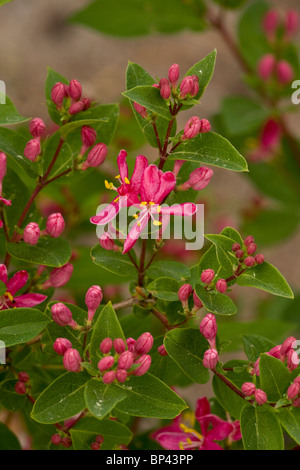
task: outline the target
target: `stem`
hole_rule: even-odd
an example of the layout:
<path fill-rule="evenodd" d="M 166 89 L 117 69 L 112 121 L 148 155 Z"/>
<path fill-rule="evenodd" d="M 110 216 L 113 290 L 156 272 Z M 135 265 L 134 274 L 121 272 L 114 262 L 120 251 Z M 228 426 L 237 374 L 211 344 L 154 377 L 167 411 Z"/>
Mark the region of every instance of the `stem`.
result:
<path fill-rule="evenodd" d="M 58 144 L 56 151 L 50 164 L 44 176 L 43 177 L 43 183 L 45 183 L 55 163 L 57 159 L 61 149 L 64 142 L 64 138 L 61 137 Z"/>
<path fill-rule="evenodd" d="M 136 262 L 132 256 L 130 252 L 127 253 L 129 258 L 136 269 L 139 270 L 139 268 Z"/>
<path fill-rule="evenodd" d="M 211 371 L 233 391 L 239 396 L 244 399 L 245 399 L 245 395 L 233 384 L 224 376 L 214 369 Z"/>
<path fill-rule="evenodd" d="M 154 131 L 158 145 L 160 156 L 162 155 L 162 151 L 163 151 L 160 140 L 157 128 L 156 123 L 154 120 L 152 123 Z"/>
<path fill-rule="evenodd" d="M 146 250 L 147 246 L 147 239 L 144 239 L 142 243 L 142 248 L 141 252 L 139 269 L 138 274 L 138 284 L 141 288 L 143 285 L 145 271 L 144 267 L 145 263 Z"/>
<path fill-rule="evenodd" d="M 115 311 L 116 310 L 124 308 L 131 307 L 135 302 L 136 304 L 136 299 L 132 298 L 129 298 L 129 299 L 122 301 L 118 303 L 112 305 Z"/>
<path fill-rule="evenodd" d="M 173 328 L 169 323 L 166 317 L 160 312 L 154 308 L 151 310 L 154 315 L 164 326 L 167 330 L 169 330 L 173 329 Z"/>
<path fill-rule="evenodd" d="M 159 169 L 162 169 L 164 165 L 167 158 L 167 150 L 169 142 L 169 139 L 172 129 L 175 119 L 173 118 L 169 123 L 167 130 L 163 148 L 162 151 L 160 160 L 159 165 Z"/>

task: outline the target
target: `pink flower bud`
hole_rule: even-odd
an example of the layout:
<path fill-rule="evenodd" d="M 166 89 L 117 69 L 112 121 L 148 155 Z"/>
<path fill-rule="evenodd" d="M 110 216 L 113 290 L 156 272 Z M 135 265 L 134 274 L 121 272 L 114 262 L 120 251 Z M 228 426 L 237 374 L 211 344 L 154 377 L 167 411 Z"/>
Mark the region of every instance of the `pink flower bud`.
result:
<path fill-rule="evenodd" d="M 26 145 L 24 151 L 24 156 L 31 161 L 36 161 L 37 157 L 40 155 L 41 151 L 41 149 L 40 140 L 35 138 L 36 139 L 31 139 Z"/>
<path fill-rule="evenodd" d="M 242 250 L 237 250 L 235 253 L 236 258 L 241 259 L 244 255 L 244 251 Z"/>
<path fill-rule="evenodd" d="M 111 384 L 116 378 L 116 372 L 112 370 L 105 373 L 102 379 L 104 384 Z"/>
<path fill-rule="evenodd" d="M 145 107 L 135 102 L 134 101 L 133 105 L 136 112 L 140 114 L 142 118 L 146 118 L 148 115 L 147 111 Z"/>
<path fill-rule="evenodd" d="M 82 98 L 81 101 L 82 102 L 84 106 L 83 110 L 86 110 L 90 108 L 91 104 L 91 100 L 88 98 Z"/>
<path fill-rule="evenodd" d="M 25 228 L 23 234 L 23 238 L 24 242 L 29 244 L 32 245 L 36 245 L 40 237 L 40 229 L 38 224 L 33 222 L 30 222 Z"/>
<path fill-rule="evenodd" d="M 62 440 L 61 436 L 59 435 L 61 434 L 56 433 L 51 436 L 51 441 L 53 445 L 60 445 Z"/>
<path fill-rule="evenodd" d="M 116 378 L 119 383 L 124 383 L 126 380 L 128 376 L 128 374 L 126 370 L 124 369 L 118 369 L 116 372 Z"/>
<path fill-rule="evenodd" d="M 88 309 L 88 321 L 91 322 L 97 309 L 100 305 L 102 301 L 103 297 L 103 295 L 102 290 L 100 286 L 95 285 L 91 287 L 90 287 L 87 292 L 85 298 L 85 302 Z"/>
<path fill-rule="evenodd" d="M 298 383 L 294 383 L 290 385 L 287 391 L 287 398 L 290 400 L 292 400 L 298 396 L 300 389 L 300 385 Z"/>
<path fill-rule="evenodd" d="M 100 349 L 103 354 L 106 354 L 110 352 L 113 343 L 111 338 L 107 337 L 102 340 L 100 344 Z"/>
<path fill-rule="evenodd" d="M 287 354 L 286 356 L 287 364 L 287 368 L 291 371 L 297 368 L 299 364 L 299 358 L 295 350 L 291 349 L 290 349 Z"/>
<path fill-rule="evenodd" d="M 75 79 L 72 79 L 69 84 L 69 94 L 72 99 L 76 101 L 80 100 L 82 92 L 82 87 L 80 83 Z"/>
<path fill-rule="evenodd" d="M 25 383 L 29 382 L 30 379 L 28 374 L 25 372 L 20 372 L 18 375 L 18 380 L 21 382 Z"/>
<path fill-rule="evenodd" d="M 70 437 L 64 437 L 63 439 L 62 437 L 61 444 L 62 445 L 66 448 L 70 448 L 72 445 L 72 441 Z"/>
<path fill-rule="evenodd" d="M 17 382 L 16 383 L 14 388 L 16 393 L 21 395 L 26 394 L 26 386 L 24 382 L 19 381 Z"/>
<path fill-rule="evenodd" d="M 269 10 L 265 15 L 263 19 L 263 23 L 262 24 L 264 31 L 268 37 L 272 38 L 278 26 L 279 22 L 279 16 L 277 11 L 273 10 Z"/>
<path fill-rule="evenodd" d="M 81 130 L 81 138 L 83 146 L 86 149 L 94 144 L 97 138 L 97 132 L 92 127 L 88 126 L 83 126 Z"/>
<path fill-rule="evenodd" d="M 121 338 L 115 338 L 113 341 L 113 345 L 116 353 L 119 354 L 123 353 L 126 349 L 126 345 L 123 339 Z"/>
<path fill-rule="evenodd" d="M 212 370 L 215 369 L 216 366 L 219 360 L 219 358 L 218 351 L 215 349 L 209 349 L 205 351 L 203 358 L 203 365 L 204 367 Z"/>
<path fill-rule="evenodd" d="M 51 309 L 52 317 L 54 322 L 61 326 L 64 326 L 69 325 L 72 320 L 72 313 L 68 307 L 62 303 L 57 303 L 53 305 L 52 305 Z"/>
<path fill-rule="evenodd" d="M 45 130 L 45 125 L 42 119 L 38 118 L 33 118 L 29 124 L 29 130 L 31 134 L 34 138 L 37 138 L 41 137 L 41 136 Z"/>
<path fill-rule="evenodd" d="M 168 354 L 166 350 L 164 345 L 163 344 L 161 345 L 157 348 L 158 353 L 162 356 L 167 356 Z"/>
<path fill-rule="evenodd" d="M 99 368 L 100 372 L 103 372 L 109 369 L 113 366 L 115 361 L 113 356 L 104 356 L 98 363 L 98 370 Z"/>
<path fill-rule="evenodd" d="M 257 376 L 261 375 L 260 374 L 259 366 L 260 358 L 260 356 L 256 361 L 254 365 L 253 369 L 251 373 L 251 375 L 255 375 L 254 374 Z"/>
<path fill-rule="evenodd" d="M 104 232 L 101 236 L 99 240 L 101 247 L 107 250 L 112 250 L 117 251 L 118 249 L 118 248 L 114 241 L 109 233 L 110 232 Z"/>
<path fill-rule="evenodd" d="M 173 173 L 176 177 L 177 176 L 182 166 L 185 162 L 185 160 L 175 160 L 173 169 Z"/>
<path fill-rule="evenodd" d="M 85 170 L 90 167 L 97 167 L 104 163 L 108 150 L 106 144 L 102 143 L 98 143 L 92 148 L 88 154 L 86 161 L 82 164 L 82 170 Z"/>
<path fill-rule="evenodd" d="M 169 68 L 168 73 L 168 78 L 173 88 L 174 87 L 175 87 L 177 82 L 179 78 L 180 72 L 179 66 L 178 64 L 174 64 Z"/>
<path fill-rule="evenodd" d="M 257 248 L 257 245 L 254 243 L 250 243 L 247 247 L 247 254 L 249 255 L 253 255 L 255 252 Z"/>
<path fill-rule="evenodd" d="M 72 348 L 72 344 L 68 339 L 64 338 L 57 338 L 54 343 L 53 346 L 54 351 L 58 354 L 62 356 L 63 356 L 67 349 L 68 349 Z"/>
<path fill-rule="evenodd" d="M 249 246 L 250 244 L 255 242 L 255 240 L 253 236 L 251 235 L 250 235 L 246 237 L 244 241 L 245 246 Z"/>
<path fill-rule="evenodd" d="M 210 122 L 206 119 L 202 119 L 201 122 L 201 126 L 200 133 L 205 133 L 210 132 L 211 128 L 211 126 Z"/>
<path fill-rule="evenodd" d="M 245 257 L 244 263 L 247 267 L 251 267 L 255 265 L 256 264 L 255 259 L 255 258 L 250 256 L 246 258 Z"/>
<path fill-rule="evenodd" d="M 66 370 L 73 372 L 79 372 L 81 369 L 81 364 L 82 360 L 79 353 L 76 349 L 75 349 L 70 348 L 65 351 L 63 358 L 63 364 Z"/>
<path fill-rule="evenodd" d="M 262 264 L 265 260 L 264 255 L 260 254 L 258 254 L 255 256 L 255 260 L 257 264 Z"/>
<path fill-rule="evenodd" d="M 192 116 L 187 122 L 184 128 L 184 132 L 182 138 L 182 140 L 191 139 L 197 135 L 200 131 L 201 127 L 201 123 L 200 119 L 196 116 Z"/>
<path fill-rule="evenodd" d="M 212 313 L 208 313 L 202 320 L 199 326 L 200 332 L 210 343 L 211 348 L 215 348 L 215 340 L 217 332 L 217 325 L 215 317 Z"/>
<path fill-rule="evenodd" d="M 0 153 L 0 196 L 2 193 L 2 187 L 1 183 L 5 176 L 7 171 L 7 157 L 5 153 L 1 152 Z"/>
<path fill-rule="evenodd" d="M 221 293 L 225 293 L 227 290 L 227 283 L 225 279 L 219 279 L 216 284 L 216 290 Z"/>
<path fill-rule="evenodd" d="M 132 365 L 134 361 L 134 357 L 132 352 L 128 351 L 124 351 L 119 357 L 118 362 L 118 368 L 128 370 Z"/>
<path fill-rule="evenodd" d="M 193 289 L 191 285 L 189 284 L 185 284 L 181 286 L 178 292 L 178 297 L 180 302 L 181 301 L 184 307 L 187 307 L 188 305 L 188 300 L 193 291 Z"/>
<path fill-rule="evenodd" d="M 281 347 L 281 345 L 278 345 L 274 347 L 268 352 L 269 355 L 278 359 L 280 359 L 281 355 L 280 353 Z"/>
<path fill-rule="evenodd" d="M 56 238 L 60 236 L 64 230 L 65 228 L 65 222 L 63 217 L 61 213 L 52 213 L 48 218 L 46 224 L 46 230 L 47 234 L 54 238 Z"/>
<path fill-rule="evenodd" d="M 294 74 L 293 68 L 292 67 L 288 62 L 284 60 L 280 60 L 277 64 L 277 78 L 280 84 L 284 85 L 289 83 L 293 80 Z"/>
<path fill-rule="evenodd" d="M 295 383 L 299 384 L 300 387 L 300 377 L 300 376 L 299 376 L 295 378 L 293 382 L 294 383 Z"/>
<path fill-rule="evenodd" d="M 232 247 L 232 251 L 235 252 L 241 249 L 241 247 L 239 243 L 233 243 Z"/>
<path fill-rule="evenodd" d="M 296 344 L 296 338 L 292 337 L 288 337 L 282 344 L 280 350 L 280 354 L 283 361 L 289 351 L 290 350 L 292 349 L 294 344 Z"/>
<path fill-rule="evenodd" d="M 79 113 L 85 109 L 85 105 L 83 101 L 79 101 L 72 103 L 68 110 L 68 112 L 70 115 L 74 115 Z"/>
<path fill-rule="evenodd" d="M 131 373 L 136 376 L 141 376 L 145 374 L 149 369 L 151 365 L 151 356 L 146 354 L 144 354 L 138 358 L 134 363 L 135 364 L 141 364 Z"/>
<path fill-rule="evenodd" d="M 185 190 L 191 188 L 197 191 L 204 189 L 209 183 L 213 175 L 213 170 L 205 167 L 199 167 L 191 172 L 188 181 L 184 182 L 180 188 L 180 189 Z"/>
<path fill-rule="evenodd" d="M 64 286 L 70 279 L 72 275 L 74 269 L 72 264 L 71 263 L 67 263 L 67 264 L 60 268 L 56 268 L 51 272 L 49 281 L 48 281 L 44 284 L 44 288 L 46 284 L 46 288 L 47 287 L 51 286 L 56 288 Z"/>
<path fill-rule="evenodd" d="M 183 99 L 194 90 L 194 81 L 192 77 L 190 76 L 184 77 L 180 85 L 180 98 Z"/>
<path fill-rule="evenodd" d="M 65 86 L 63 83 L 58 82 L 52 87 L 51 94 L 51 98 L 54 104 L 56 104 L 57 107 L 61 107 L 63 103 L 63 101 L 66 95 L 66 91 Z"/>
<path fill-rule="evenodd" d="M 300 398 L 297 398 L 293 400 L 292 405 L 292 406 L 296 408 L 300 407 Z"/>
<path fill-rule="evenodd" d="M 192 97 L 194 97 L 198 94 L 199 90 L 199 80 L 197 76 L 198 75 L 193 75 L 192 77 L 193 81 L 193 85 L 192 89 L 190 93 Z"/>
<path fill-rule="evenodd" d="M 203 307 L 203 303 L 202 302 L 196 293 L 194 289 L 193 294 L 193 299 L 194 305 L 194 309 L 198 309 L 197 310 Z"/>
<path fill-rule="evenodd" d="M 171 91 L 170 85 L 168 79 L 164 78 L 162 78 L 159 83 L 160 93 L 161 97 L 166 100 L 170 99 Z"/>
<path fill-rule="evenodd" d="M 250 382 L 246 382 L 242 385 L 241 390 L 247 398 L 253 395 L 256 389 L 256 387 L 254 383 Z"/>
<path fill-rule="evenodd" d="M 276 60 L 273 54 L 265 54 L 260 60 L 258 64 L 257 72 L 259 77 L 264 81 L 268 81 L 275 70 Z"/>
<path fill-rule="evenodd" d="M 285 22 L 286 34 L 289 39 L 294 33 L 296 33 L 299 27 L 299 15 L 297 11 L 295 10 L 288 10 L 286 14 Z"/>
<path fill-rule="evenodd" d="M 138 338 L 135 344 L 135 351 L 139 354 L 147 354 L 151 349 L 153 345 L 153 337 L 149 332 L 145 332 Z"/>
<path fill-rule="evenodd" d="M 206 284 L 210 284 L 210 282 L 214 279 L 215 275 L 215 274 L 214 270 L 210 269 L 207 269 L 202 272 L 200 277 L 201 281 L 202 282 Z"/>
<path fill-rule="evenodd" d="M 135 339 L 130 337 L 126 339 L 127 347 L 130 352 L 135 352 L 135 345 L 136 341 Z"/>
<path fill-rule="evenodd" d="M 258 405 L 262 405 L 266 403 L 267 401 L 267 397 L 266 393 L 262 390 L 260 389 L 256 389 L 254 393 L 254 396 L 256 401 Z"/>

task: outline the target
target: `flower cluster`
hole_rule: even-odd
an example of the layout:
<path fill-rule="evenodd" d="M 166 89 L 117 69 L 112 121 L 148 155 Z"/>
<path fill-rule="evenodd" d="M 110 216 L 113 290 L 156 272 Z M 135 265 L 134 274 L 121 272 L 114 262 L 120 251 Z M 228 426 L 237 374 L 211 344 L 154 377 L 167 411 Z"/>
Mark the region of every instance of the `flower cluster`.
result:
<path fill-rule="evenodd" d="M 18 375 L 18 380 L 15 385 L 15 387 L 14 387 L 17 394 L 23 395 L 27 393 L 28 387 L 28 383 L 30 379 L 28 374 L 25 372 L 19 372 Z"/>
<path fill-rule="evenodd" d="M 267 354 L 280 360 L 286 363 L 287 367 L 290 372 L 297 368 L 299 364 L 299 357 L 295 349 L 294 349 L 297 345 L 297 340 L 292 336 L 286 339 L 283 343 L 274 347 L 265 354 Z M 258 358 L 253 367 L 251 374 L 258 376 L 260 375 L 259 366 L 260 358 Z"/>
<path fill-rule="evenodd" d="M 65 222 L 63 217 L 61 213 L 52 213 L 47 219 L 46 223 L 46 227 L 43 233 L 41 231 L 38 223 L 31 222 L 25 226 L 23 233 L 23 239 L 25 243 L 32 245 L 36 245 L 39 239 L 42 234 L 52 236 L 50 237 L 56 238 L 60 236 L 63 232 L 65 228 Z"/>
<path fill-rule="evenodd" d="M 238 243 L 234 243 L 232 246 L 232 250 L 235 254 L 236 258 L 238 259 L 241 266 L 246 267 L 250 267 L 254 266 L 258 264 L 262 264 L 265 260 L 264 255 L 262 254 L 255 254 L 257 249 L 257 245 L 253 236 L 249 234 L 244 240 L 242 246 Z"/>

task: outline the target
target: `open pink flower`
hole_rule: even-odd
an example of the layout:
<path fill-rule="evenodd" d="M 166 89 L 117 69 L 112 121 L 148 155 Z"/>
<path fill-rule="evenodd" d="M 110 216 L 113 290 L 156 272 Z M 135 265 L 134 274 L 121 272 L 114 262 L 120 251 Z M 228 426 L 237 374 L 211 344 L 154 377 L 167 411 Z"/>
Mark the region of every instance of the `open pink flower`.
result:
<path fill-rule="evenodd" d="M 143 174 L 148 165 L 148 159 L 142 155 L 137 156 L 133 173 L 131 179 L 128 178 L 128 168 L 126 160 L 127 154 L 126 150 L 121 150 L 117 158 L 117 162 L 119 170 L 119 174 L 116 178 L 120 181 L 121 184 L 117 189 L 113 183 L 105 182 L 107 188 L 117 191 L 118 195 L 107 207 L 98 214 L 90 219 L 93 224 L 100 225 L 104 225 L 116 217 L 118 213 L 122 208 L 127 207 L 139 202 L 138 194 L 140 190 Z"/>
<path fill-rule="evenodd" d="M 223 420 L 210 412 L 210 405 L 208 399 L 204 397 L 197 401 L 195 417 L 200 425 L 201 433 L 183 423 L 180 415 L 168 426 L 162 428 L 156 431 L 152 434 L 152 438 L 158 442 L 162 447 L 168 450 L 223 450 L 223 448 L 214 441 L 222 441 L 228 438 L 235 441 L 241 439 L 240 426 L 238 421 L 232 422 Z"/>
<path fill-rule="evenodd" d="M 0 279 L 6 286 L 6 291 L 0 298 L 0 310 L 3 310 L 15 307 L 34 307 L 39 304 L 46 300 L 47 296 L 41 294 L 33 293 L 29 293 L 17 296 L 14 295 L 25 286 L 27 282 L 28 278 L 28 273 L 23 270 L 18 272 L 14 274 L 12 278 L 8 279 L 7 269 L 5 265 L 1 263 L 0 268 Z"/>

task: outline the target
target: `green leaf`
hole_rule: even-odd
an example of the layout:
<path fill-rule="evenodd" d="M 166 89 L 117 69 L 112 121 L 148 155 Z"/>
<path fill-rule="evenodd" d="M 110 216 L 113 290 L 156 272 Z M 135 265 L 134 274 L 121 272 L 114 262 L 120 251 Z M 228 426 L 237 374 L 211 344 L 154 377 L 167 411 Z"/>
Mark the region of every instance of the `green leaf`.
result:
<path fill-rule="evenodd" d="M 0 6 L 1 6 L 12 1 L 13 0 L 0 0 Z"/>
<path fill-rule="evenodd" d="M 205 238 L 211 242 L 216 246 L 216 254 L 217 258 L 222 270 L 222 277 L 226 278 L 232 275 L 234 270 L 238 267 L 238 263 L 236 258 L 232 256 L 233 254 L 232 250 L 232 246 L 234 242 L 234 239 L 229 238 L 221 234 L 219 235 L 212 235 L 208 234 L 210 235 L 205 235 Z M 216 270 L 216 274 L 220 275 Z"/>
<path fill-rule="evenodd" d="M 73 444 L 75 450 L 91 450 L 91 443 L 94 442 L 97 435 L 103 436 L 104 441 L 101 445 L 101 450 L 111 450 L 115 449 L 115 446 L 122 444 L 126 445 L 131 441 L 132 435 L 131 431 L 123 424 L 110 419 L 105 419 L 101 420 L 91 417 L 86 417 L 80 420 L 70 431 Z"/>
<path fill-rule="evenodd" d="M 261 354 L 259 363 L 260 377 L 260 381 L 261 387 L 267 395 L 269 402 L 276 402 L 283 397 L 286 392 L 291 380 L 290 378 L 290 374 L 285 364 L 278 359 L 273 357 L 266 354 Z"/>
<path fill-rule="evenodd" d="M 147 85 L 137 86 L 126 91 L 122 93 L 126 98 L 143 106 L 148 110 L 156 114 L 169 121 L 172 121 L 172 116 L 168 107 L 165 100 L 161 97 L 159 89 L 155 87 Z"/>
<path fill-rule="evenodd" d="M 19 259 L 26 262 L 53 267 L 62 267 L 68 262 L 71 256 L 71 248 L 68 242 L 62 238 L 54 238 L 47 236 L 42 236 L 36 245 L 31 245 L 24 242 L 14 243 L 7 243 L 7 249 L 8 253 L 15 258 Z"/>
<path fill-rule="evenodd" d="M 237 312 L 237 308 L 233 301 L 227 295 L 216 292 L 211 293 L 206 291 L 202 285 L 198 284 L 195 288 L 197 294 L 204 306 L 209 312 L 221 315 L 232 315 Z"/>
<path fill-rule="evenodd" d="M 185 264 L 174 261 L 167 261 L 159 261 L 152 263 L 147 272 L 147 276 L 151 279 L 155 279 L 159 277 L 170 277 L 180 282 L 184 281 L 190 278 L 191 274 L 189 269 Z"/>
<path fill-rule="evenodd" d="M 11 100 L 1 91 L 0 92 L 0 124 L 1 126 L 24 123 L 30 119 L 31 118 L 26 118 L 20 115 L 13 104 Z"/>
<path fill-rule="evenodd" d="M 0 127 L 0 150 L 2 151 L 9 157 L 8 162 L 8 166 L 12 168 L 20 177 L 25 183 L 31 178 L 36 178 L 37 172 L 35 167 L 35 163 L 30 161 L 24 157 L 24 151 L 26 144 L 28 140 L 22 135 L 10 129 Z"/>
<path fill-rule="evenodd" d="M 204 93 L 212 77 L 214 72 L 217 52 L 218 51 L 214 50 L 205 57 L 205 58 L 193 65 L 185 74 L 185 76 L 189 76 L 196 75 L 199 80 L 199 91 L 194 98 L 196 100 L 200 99 Z"/>
<path fill-rule="evenodd" d="M 237 278 L 237 285 L 243 286 L 254 287 L 268 292 L 275 295 L 292 299 L 294 298 L 294 294 L 285 279 L 278 270 L 278 269 L 269 263 L 265 262 L 263 264 L 252 267 L 247 269 L 246 272 Z"/>
<path fill-rule="evenodd" d="M 34 338 L 44 330 L 49 322 L 48 318 L 42 312 L 37 309 L 29 308 L 14 308 L 12 309 L 0 311 L 0 340 L 5 342 L 6 347 L 24 343 Z"/>
<path fill-rule="evenodd" d="M 3 181 L 3 195 L 11 200 L 11 206 L 5 206 L 5 212 L 7 224 L 9 230 L 9 234 L 11 235 L 24 209 L 24 207 L 30 196 L 30 192 L 27 188 L 24 183 L 16 173 L 10 168 L 8 167 L 6 175 Z M 24 224 L 28 224 L 31 220 L 30 216 L 31 214 L 35 215 L 34 204 L 29 215 L 25 219 Z"/>
<path fill-rule="evenodd" d="M 241 236 L 238 231 L 237 232 L 234 228 L 227 226 L 229 227 L 226 227 L 222 230 L 221 235 L 223 235 L 233 240 L 238 243 L 242 246 L 243 241 Z"/>
<path fill-rule="evenodd" d="M 112 339 L 119 338 L 125 339 L 124 334 L 118 319 L 110 301 L 103 309 L 100 314 L 94 326 L 90 346 L 90 357 L 92 364 L 96 367 L 99 361 L 100 357 L 99 355 L 100 353 L 99 347 L 101 342 L 104 338 L 109 337 Z"/>
<path fill-rule="evenodd" d="M 3 380 L 0 384 L 0 404 L 6 409 L 12 411 L 21 410 L 25 408 L 28 400 L 27 396 L 16 393 L 15 389 L 15 385 L 18 381 L 14 379 L 9 379 L 7 380 Z"/>
<path fill-rule="evenodd" d="M 117 252 L 110 251 L 103 249 L 100 245 L 96 245 L 91 251 L 91 256 L 94 263 L 104 269 L 120 276 L 125 276 L 129 279 L 134 279 L 138 273 L 127 255 L 122 255 L 121 253 Z"/>
<path fill-rule="evenodd" d="M 241 96 L 230 96 L 223 100 L 221 109 L 222 119 L 225 127 L 230 136 L 248 135 L 253 132 L 256 132 L 262 125 L 269 115 L 270 111 L 260 103 L 258 103 L 247 97 Z"/>
<path fill-rule="evenodd" d="M 172 419 L 179 415 L 187 406 L 183 400 L 165 384 L 162 381 L 148 373 L 147 373 L 142 376 L 131 376 L 125 385 L 116 385 L 127 393 L 127 398 L 118 403 L 115 409 L 129 415 L 152 418 Z"/>
<path fill-rule="evenodd" d="M 246 406 L 250 406 L 249 404 L 245 402 L 245 399 L 241 397 L 232 390 L 221 380 L 216 376 L 214 376 L 212 384 L 215 395 L 218 401 L 223 408 L 232 416 L 237 419 L 240 419 L 240 414 L 242 410 L 246 403 Z"/>
<path fill-rule="evenodd" d="M 9 429 L 7 427 L 4 423 L 0 422 L 0 450 L 22 450 L 22 449 L 18 440 L 14 433 Z"/>
<path fill-rule="evenodd" d="M 256 361 L 260 355 L 260 354 L 268 351 L 274 347 L 275 343 L 272 341 L 259 335 L 252 335 L 243 335 L 242 338 L 245 353 L 250 361 Z"/>
<path fill-rule="evenodd" d="M 187 376 L 191 378 L 194 382 L 202 384 L 208 382 L 209 378 L 209 371 L 204 367 L 202 362 L 204 353 L 209 347 L 207 340 L 201 335 L 198 329 L 188 328 L 183 329 L 175 329 L 168 332 L 165 338 L 164 343 L 167 352 Z"/>
<path fill-rule="evenodd" d="M 95 379 L 91 379 L 86 385 L 85 392 L 85 398 L 87 406 L 91 414 L 99 419 L 104 418 L 108 413 L 112 411 L 116 404 L 125 399 L 127 395 L 125 391 L 122 390 L 118 387 L 113 384 L 108 385 L 99 380 Z"/>
<path fill-rule="evenodd" d="M 278 416 L 282 426 L 283 426 L 286 431 L 290 436 L 290 437 L 296 441 L 299 446 L 300 442 L 300 408 L 295 408 L 290 407 L 288 408 L 280 408 L 278 411 Z"/>
<path fill-rule="evenodd" d="M 254 407 L 252 406 L 245 406 L 241 414 L 241 420 L 240 420 L 243 442 L 245 450 L 284 450 L 284 443 L 282 430 L 276 415 L 274 411 L 267 405 Z"/>
<path fill-rule="evenodd" d="M 56 379 L 40 394 L 34 405 L 31 415 L 33 419 L 41 423 L 48 424 L 53 424 L 66 419 L 70 418 L 83 410 L 86 406 L 84 394 L 85 384 L 91 378 L 88 374 L 84 372 L 77 373 L 67 372 Z"/>
<path fill-rule="evenodd" d="M 247 171 L 247 163 L 243 156 L 237 151 L 229 141 L 220 135 L 213 132 L 207 132 L 209 133 L 199 134 L 192 139 L 182 142 L 176 150 L 170 154 L 168 158 L 174 160 L 185 160 L 191 162 L 195 162 L 199 164 L 207 164 L 229 170 L 240 172 Z"/>
<path fill-rule="evenodd" d="M 156 279 L 147 286 L 147 290 L 155 297 L 162 300 L 171 301 L 178 301 L 178 296 L 179 284 L 175 279 L 164 277 Z"/>

